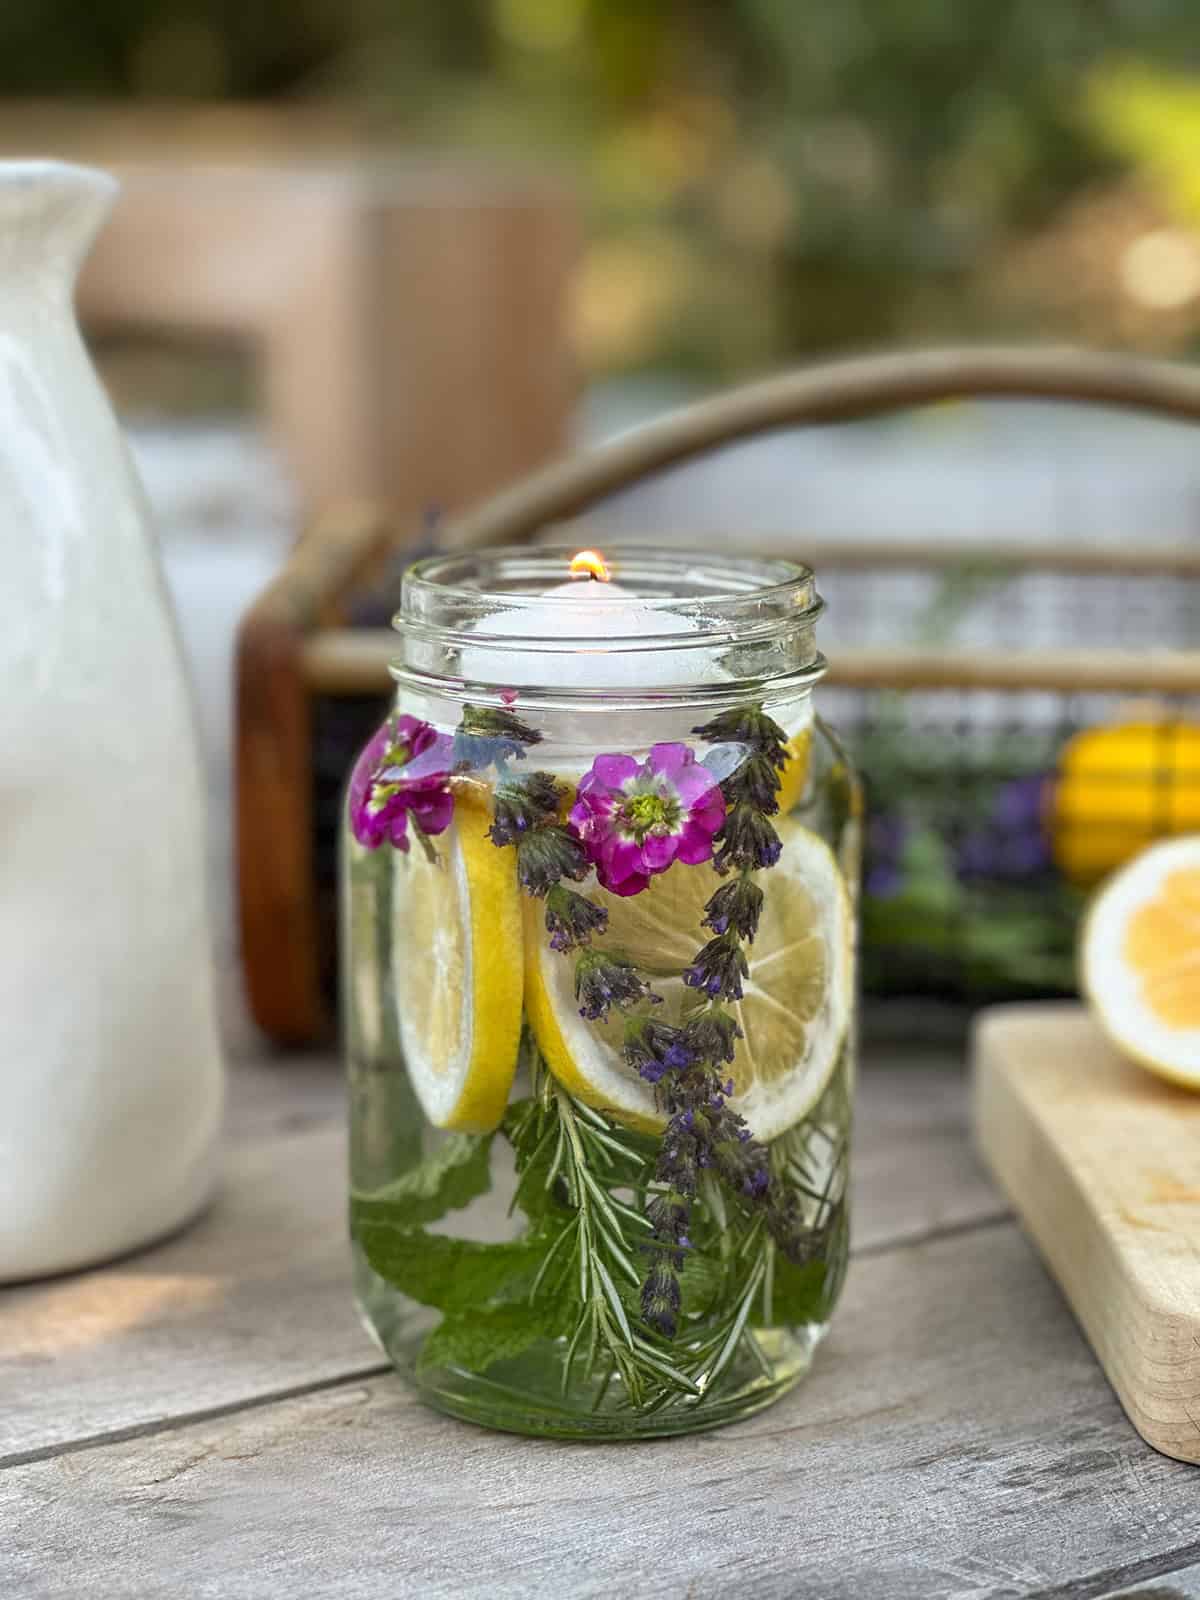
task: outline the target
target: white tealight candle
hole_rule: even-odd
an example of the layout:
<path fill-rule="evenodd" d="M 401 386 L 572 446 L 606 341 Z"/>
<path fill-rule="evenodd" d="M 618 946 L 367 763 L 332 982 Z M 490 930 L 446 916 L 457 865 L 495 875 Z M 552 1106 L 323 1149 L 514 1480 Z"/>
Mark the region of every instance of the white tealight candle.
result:
<path fill-rule="evenodd" d="M 498 637 L 597 641 L 596 650 L 583 647 L 565 650 L 490 648 L 484 645 L 467 647 L 461 653 L 460 670 L 464 678 L 510 687 L 650 689 L 711 681 L 729 676 L 718 664 L 719 653 L 711 650 L 622 649 L 619 640 L 696 634 L 699 624 L 679 614 L 654 607 L 617 582 L 600 579 L 595 568 L 605 572 L 603 561 L 586 551 L 575 562 L 583 562 L 578 576 L 540 592 L 535 603 L 496 613 L 475 624 L 476 631 Z"/>

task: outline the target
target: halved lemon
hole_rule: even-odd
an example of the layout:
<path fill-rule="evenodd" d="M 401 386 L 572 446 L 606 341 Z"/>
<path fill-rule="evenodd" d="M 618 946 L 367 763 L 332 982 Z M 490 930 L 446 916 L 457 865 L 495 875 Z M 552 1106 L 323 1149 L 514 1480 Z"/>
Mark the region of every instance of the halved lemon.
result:
<path fill-rule="evenodd" d="M 750 974 L 742 1000 L 731 1007 L 743 1032 L 730 1073 L 735 1085 L 734 1104 L 757 1136 L 767 1141 L 802 1119 L 819 1099 L 838 1061 L 851 1009 L 854 944 L 852 911 L 845 884 L 831 851 L 817 835 L 785 818 L 775 819 L 784 847 L 779 864 L 761 876 L 766 898 L 757 936 L 749 950 Z M 645 1132 L 662 1128 L 652 1088 L 627 1066 L 621 1054 L 623 1023 L 615 1013 L 603 1024 L 581 1018 L 573 988 L 574 961 L 550 949 L 537 904 L 526 912 L 526 1013 L 543 1055 L 557 1078 L 580 1099 Z M 705 902 L 723 880 L 710 865 L 675 864 L 635 897 L 615 898 L 591 882 L 583 890 L 609 911 L 609 927 L 593 947 L 621 952 L 649 976 L 664 1002 L 658 1012 L 665 1021 L 678 1021 L 699 997 L 682 983 L 682 973 L 709 934 L 702 926 Z"/>
<path fill-rule="evenodd" d="M 1082 986 L 1102 1027 L 1120 1049 L 1153 1071 L 1191 1087 L 1200 1088 L 1200 834 L 1154 845 L 1118 872 L 1102 887 L 1087 915 L 1081 932 L 1080 961 Z"/>
<path fill-rule="evenodd" d="M 428 1119 L 436 1127 L 468 1132 L 491 1132 L 502 1118 L 516 1073 L 522 1014 L 522 919 L 514 851 L 496 848 L 486 836 L 491 817 L 480 804 L 458 795 L 454 820 L 445 833 L 430 841 L 436 858 L 431 861 L 416 840 L 407 854 L 395 852 L 392 883 L 392 982 L 399 1036 L 411 1082 Z"/>

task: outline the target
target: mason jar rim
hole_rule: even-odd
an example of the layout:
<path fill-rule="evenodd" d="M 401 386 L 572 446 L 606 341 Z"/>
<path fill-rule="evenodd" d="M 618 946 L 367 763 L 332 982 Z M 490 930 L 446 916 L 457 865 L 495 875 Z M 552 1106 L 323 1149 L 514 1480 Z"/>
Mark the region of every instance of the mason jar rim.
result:
<path fill-rule="evenodd" d="M 523 546 L 438 554 L 418 560 L 404 573 L 400 608 L 392 621 L 403 642 L 403 657 L 391 666 L 396 681 L 457 698 L 483 698 L 506 674 L 496 665 L 482 682 L 474 666 L 482 656 L 522 667 L 521 688 L 550 704 L 596 700 L 630 688 L 629 670 L 613 670 L 622 658 L 660 658 L 671 665 L 658 678 L 646 704 L 744 695 L 757 680 L 794 693 L 822 676 L 825 664 L 814 644 L 814 625 L 824 607 L 811 568 L 784 559 L 678 548 L 620 544 L 604 560 L 618 593 L 601 581 L 570 577 L 570 562 L 580 546 Z M 547 617 L 560 613 L 565 620 L 579 603 L 574 586 L 586 587 L 590 631 L 546 633 Z M 595 676 L 588 685 L 562 685 L 555 662 L 583 653 L 595 662 Z M 609 607 L 623 618 L 621 630 L 610 635 L 595 632 Z M 698 682 L 697 671 L 719 655 L 725 668 L 718 678 Z M 531 660 L 546 659 L 535 685 L 528 676 Z M 628 610 L 633 603 L 639 614 L 631 628 Z"/>
<path fill-rule="evenodd" d="M 606 582 L 577 577 L 573 582 L 586 590 L 589 604 L 625 608 L 631 588 L 640 610 L 671 613 L 701 622 L 691 636 L 693 643 L 757 616 L 812 625 L 823 609 L 812 568 L 780 557 L 727 556 L 708 550 L 621 544 L 604 560 L 619 591 L 612 594 Z M 580 551 L 579 545 L 499 546 L 479 551 L 439 553 L 414 562 L 403 575 L 401 605 L 392 622 L 401 633 L 416 622 L 435 627 L 442 621 L 452 633 L 460 621 L 500 610 L 515 614 L 577 604 L 574 594 L 547 595 L 546 590 L 570 582 L 570 562 Z M 569 648 L 578 642 L 560 634 L 546 635 L 505 633 L 501 642 L 511 646 L 532 643 Z M 659 639 L 679 645 L 679 635 L 648 632 L 620 636 L 620 649 Z"/>

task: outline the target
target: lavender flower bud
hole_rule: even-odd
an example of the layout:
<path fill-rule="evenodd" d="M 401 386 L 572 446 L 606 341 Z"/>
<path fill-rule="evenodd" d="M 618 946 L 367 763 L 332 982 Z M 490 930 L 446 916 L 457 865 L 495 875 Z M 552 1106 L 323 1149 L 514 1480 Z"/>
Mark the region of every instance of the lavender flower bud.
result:
<path fill-rule="evenodd" d="M 502 847 L 518 842 L 522 835 L 539 825 L 556 820 L 561 799 L 566 790 L 547 773 L 535 772 L 526 776 L 510 779 L 496 786 L 493 803 L 494 820 L 488 831 L 493 844 Z"/>
<path fill-rule="evenodd" d="M 651 1268 L 641 1289 L 641 1308 L 643 1320 L 651 1327 L 669 1339 L 675 1336 L 682 1299 L 681 1283 L 674 1264 L 667 1256 L 661 1256 Z"/>
<path fill-rule="evenodd" d="M 742 1031 L 732 1016 L 716 1007 L 704 1010 L 687 1022 L 685 1029 L 687 1043 L 697 1060 L 713 1063 L 732 1063 L 735 1056 L 736 1041 L 742 1036 Z"/>
<path fill-rule="evenodd" d="M 656 1240 L 675 1250 L 683 1250 L 690 1221 L 690 1207 L 686 1199 L 677 1193 L 669 1192 L 655 1196 L 648 1204 L 646 1211 L 647 1219 L 651 1224 Z"/>
<path fill-rule="evenodd" d="M 670 1186 L 678 1195 L 688 1197 L 695 1195 L 700 1169 L 711 1164 L 707 1143 L 707 1120 L 700 1117 L 690 1108 L 676 1112 L 671 1118 L 664 1133 L 655 1171 L 655 1179 Z"/>
<path fill-rule="evenodd" d="M 452 768 L 457 772 L 476 770 L 495 764 L 503 765 L 513 759 L 523 759 L 526 746 L 541 742 L 542 735 L 507 710 L 467 705 L 464 709 L 459 728 L 455 733 L 452 754 Z"/>
<path fill-rule="evenodd" d="M 731 742 L 742 743 L 763 754 L 776 766 L 782 767 L 786 759 L 787 736 L 784 730 L 761 710 L 761 706 L 733 707 L 693 730 L 698 735 L 710 743 Z"/>
<path fill-rule="evenodd" d="M 805 1221 L 800 1197 L 792 1190 L 773 1182 L 766 1198 L 766 1226 L 784 1256 L 797 1265 L 803 1265 L 814 1258 L 819 1248 L 820 1238 L 819 1231 Z"/>
<path fill-rule="evenodd" d="M 747 804 L 767 816 L 778 812 L 777 794 L 781 783 L 776 762 L 770 754 L 755 752 L 748 755 L 722 782 L 721 787 L 729 805 Z"/>
<path fill-rule="evenodd" d="M 564 952 L 587 945 L 594 934 L 603 932 L 609 922 L 606 908 L 594 904 L 584 896 L 557 883 L 549 890 L 546 900 L 545 924 L 550 935 L 549 943 L 553 950 Z"/>
<path fill-rule="evenodd" d="M 531 745 L 541 742 L 542 736 L 540 732 L 523 722 L 508 708 L 479 707 L 470 705 L 465 707 L 461 721 L 463 726 L 469 733 L 510 739 L 523 745 Z"/>
<path fill-rule="evenodd" d="M 706 904 L 704 924 L 718 934 L 723 934 L 732 929 L 743 940 L 753 941 L 756 932 L 764 901 L 764 891 L 751 880 L 743 877 L 719 887 Z"/>
<path fill-rule="evenodd" d="M 518 860 L 517 867 L 519 883 L 528 893 L 538 898 L 546 896 L 552 887 L 564 878 L 580 881 L 586 877 L 590 869 L 586 855 L 580 844 L 562 826 L 541 824 L 520 836 L 517 841 Z"/>
<path fill-rule="evenodd" d="M 722 1178 L 732 1188 L 752 1200 L 760 1200 L 767 1195 L 771 1182 L 765 1147 L 752 1139 L 742 1139 L 735 1133 L 733 1138 L 716 1147 L 717 1165 Z"/>
<path fill-rule="evenodd" d="M 712 861 L 718 872 L 725 873 L 732 868 L 747 870 L 772 867 L 778 860 L 782 849 L 780 838 L 767 818 L 747 804 L 738 804 L 728 813 L 719 837 L 720 847 Z"/>
<path fill-rule="evenodd" d="M 666 1074 L 684 1071 L 694 1064 L 696 1057 L 683 1030 L 645 1017 L 632 1017 L 627 1020 L 623 1051 L 626 1062 L 647 1082 L 657 1085 Z"/>
<path fill-rule="evenodd" d="M 714 999 L 737 1000 L 743 995 L 742 980 L 748 976 L 749 969 L 746 957 L 735 934 L 728 932 L 712 939 L 699 951 L 691 966 L 686 969 L 683 975 L 685 983 L 702 991 Z"/>
<path fill-rule="evenodd" d="M 586 949 L 578 958 L 575 975 L 575 992 L 581 1016 L 588 1020 L 604 1020 L 613 1006 L 623 1010 L 642 1001 L 658 1002 L 660 997 L 656 996 L 630 961 Z"/>

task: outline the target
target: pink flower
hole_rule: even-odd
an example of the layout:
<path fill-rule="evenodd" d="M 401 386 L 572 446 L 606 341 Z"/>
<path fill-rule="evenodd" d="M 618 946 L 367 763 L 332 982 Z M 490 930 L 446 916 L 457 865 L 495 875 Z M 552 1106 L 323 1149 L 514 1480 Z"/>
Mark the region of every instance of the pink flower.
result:
<path fill-rule="evenodd" d="M 716 779 L 684 743 L 664 743 L 653 746 L 644 764 L 625 754 L 599 755 L 578 786 L 577 799 L 570 813 L 570 828 L 584 846 L 603 887 L 625 897 L 646 889 L 651 876 L 666 871 L 676 859 L 692 865 L 712 858 L 714 836 L 725 822 L 726 804 Z"/>
<path fill-rule="evenodd" d="M 409 813 L 422 832 L 430 836 L 442 832 L 452 821 L 453 801 L 449 786 L 452 739 L 426 723 L 406 714 L 389 718 L 367 744 L 354 767 L 349 786 L 348 807 L 353 834 L 360 844 L 374 850 L 386 841 L 406 852 L 409 848 L 407 829 Z"/>

